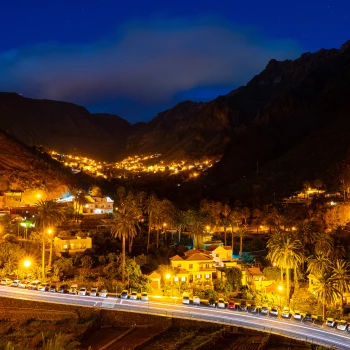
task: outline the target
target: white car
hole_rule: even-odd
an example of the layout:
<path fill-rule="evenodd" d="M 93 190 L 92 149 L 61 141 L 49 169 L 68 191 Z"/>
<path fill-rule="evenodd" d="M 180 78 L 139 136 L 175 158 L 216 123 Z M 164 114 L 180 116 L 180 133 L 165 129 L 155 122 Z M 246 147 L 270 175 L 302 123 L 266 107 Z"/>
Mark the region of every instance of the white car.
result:
<path fill-rule="evenodd" d="M 200 298 L 198 296 L 194 296 L 193 299 L 193 305 L 195 305 L 199 306 L 200 304 Z"/>
<path fill-rule="evenodd" d="M 226 307 L 225 302 L 223 298 L 219 298 L 217 303 L 217 307 L 220 308 L 224 308 Z"/>
<path fill-rule="evenodd" d="M 288 307 L 284 307 L 284 309 L 282 311 L 281 316 L 284 318 L 290 318 L 290 313 L 291 315 L 290 310 L 290 308 Z"/>
<path fill-rule="evenodd" d="M 342 331 L 346 331 L 348 326 L 348 325 L 347 321 L 343 320 L 342 320 L 338 322 L 336 326 L 337 329 Z"/>
<path fill-rule="evenodd" d="M 137 292 L 134 291 L 130 294 L 129 299 L 133 300 L 137 300 L 138 299 Z"/>
<path fill-rule="evenodd" d="M 98 288 L 96 287 L 91 287 L 90 296 L 97 296 L 98 294 Z"/>
<path fill-rule="evenodd" d="M 141 300 L 146 301 L 148 301 L 148 293 L 146 292 L 142 292 L 141 295 Z"/>
<path fill-rule="evenodd" d="M 85 287 L 83 287 L 79 289 L 78 295 L 85 296 L 86 296 L 87 290 Z"/>
<path fill-rule="evenodd" d="M 50 284 L 48 283 L 42 283 L 38 286 L 37 290 L 38 288 L 38 291 L 44 291 L 44 292 L 49 290 Z"/>
<path fill-rule="evenodd" d="M 296 320 L 302 320 L 302 315 L 300 311 L 294 311 L 293 318 Z"/>
<path fill-rule="evenodd" d="M 278 317 L 279 312 L 278 307 L 274 306 L 275 307 L 272 307 L 269 313 L 270 316 L 273 316 Z"/>
<path fill-rule="evenodd" d="M 267 315 L 269 311 L 269 310 L 268 306 L 264 305 L 263 305 L 260 310 L 260 314 L 263 315 Z"/>
<path fill-rule="evenodd" d="M 189 305 L 190 304 L 190 300 L 189 296 L 183 296 L 182 303 L 183 301 L 183 304 Z"/>
<path fill-rule="evenodd" d="M 106 289 L 102 289 L 99 293 L 99 296 L 102 297 L 106 298 L 108 295 L 108 293 Z"/>
<path fill-rule="evenodd" d="M 21 281 L 19 280 L 14 280 L 11 284 L 10 286 L 13 287 L 18 287 Z"/>
<path fill-rule="evenodd" d="M 330 327 L 334 327 L 336 322 L 337 321 L 333 318 L 327 318 L 326 321 L 326 325 Z"/>

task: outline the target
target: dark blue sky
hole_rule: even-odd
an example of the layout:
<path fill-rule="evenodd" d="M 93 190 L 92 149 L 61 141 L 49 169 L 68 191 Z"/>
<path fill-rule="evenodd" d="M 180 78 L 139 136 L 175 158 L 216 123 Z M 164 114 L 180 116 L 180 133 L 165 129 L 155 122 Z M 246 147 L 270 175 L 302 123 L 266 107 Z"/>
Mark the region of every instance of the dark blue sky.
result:
<path fill-rule="evenodd" d="M 30 97 L 55 99 L 73 102 L 86 106 L 90 111 L 115 113 L 132 122 L 151 119 L 156 113 L 186 99 L 207 101 L 245 83 L 264 68 L 270 58 L 282 59 L 295 58 L 305 51 L 315 51 L 321 48 L 337 48 L 350 37 L 350 1 L 298 0 L 192 1 L 156 1 L 68 0 L 25 1 L 2 1 L 0 13 L 0 91 L 16 91 Z"/>

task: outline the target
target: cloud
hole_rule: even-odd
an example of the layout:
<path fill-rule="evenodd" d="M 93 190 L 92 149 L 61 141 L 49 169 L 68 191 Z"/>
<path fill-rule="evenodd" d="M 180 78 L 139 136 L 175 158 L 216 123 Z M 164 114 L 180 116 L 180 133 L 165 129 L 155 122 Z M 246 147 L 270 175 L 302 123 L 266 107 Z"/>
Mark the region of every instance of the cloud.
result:
<path fill-rule="evenodd" d="M 296 43 L 290 40 L 273 40 L 265 37 L 252 30 L 234 27 L 215 19 L 208 18 L 195 21 L 187 19 L 161 20 L 138 22 L 130 22 L 113 35 L 98 42 L 82 45 L 67 46 L 62 44 L 44 43 L 0 53 L 0 91 L 17 91 L 27 96 L 68 101 L 86 105 L 101 105 L 102 101 L 127 101 L 141 105 L 163 104 L 172 101 L 175 96 L 184 91 L 191 91 L 197 87 L 228 86 L 234 87 L 244 84 L 265 67 L 270 58 L 282 59 L 294 58 L 300 53 L 300 49 Z M 119 114 L 123 116 L 123 111 L 113 111 Z M 132 106 L 128 106 L 127 110 L 132 112 Z"/>

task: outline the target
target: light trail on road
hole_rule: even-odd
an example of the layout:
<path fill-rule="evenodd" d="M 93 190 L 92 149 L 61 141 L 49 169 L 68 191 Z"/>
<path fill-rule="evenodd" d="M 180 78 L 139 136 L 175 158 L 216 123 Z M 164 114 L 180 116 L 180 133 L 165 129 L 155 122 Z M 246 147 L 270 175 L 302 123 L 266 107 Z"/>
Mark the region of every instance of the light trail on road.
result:
<path fill-rule="evenodd" d="M 279 335 L 322 345 L 332 346 L 342 350 L 350 350 L 350 334 L 347 332 L 343 332 L 330 328 L 309 323 L 304 323 L 290 319 L 286 319 L 252 314 L 235 310 L 221 309 L 203 306 L 184 305 L 181 303 L 173 303 L 157 301 L 144 301 L 138 300 L 122 299 L 111 297 L 106 298 L 55 293 L 34 291 L 25 289 L 21 289 L 14 287 L 0 286 L 0 296 L 26 300 L 78 306 L 103 308 L 117 311 L 136 312 L 162 316 L 182 318 L 200 321 L 219 323 L 248 328 L 264 332 L 279 334 Z"/>

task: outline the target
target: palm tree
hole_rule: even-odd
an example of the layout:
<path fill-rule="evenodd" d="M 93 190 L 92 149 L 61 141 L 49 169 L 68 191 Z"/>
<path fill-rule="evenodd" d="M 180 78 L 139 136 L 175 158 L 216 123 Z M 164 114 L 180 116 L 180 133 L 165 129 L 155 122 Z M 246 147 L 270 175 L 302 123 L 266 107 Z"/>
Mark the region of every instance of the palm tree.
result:
<path fill-rule="evenodd" d="M 328 268 L 329 269 L 322 270 L 320 274 L 316 276 L 316 278 L 313 289 L 315 294 L 319 301 L 321 301 L 323 305 L 323 319 L 326 320 L 326 304 L 335 304 L 337 299 L 341 294 L 337 288 L 336 284 L 333 278 L 333 274 L 332 269 Z"/>
<path fill-rule="evenodd" d="M 125 252 L 126 238 L 133 237 L 137 234 L 137 230 L 139 221 L 139 211 L 134 208 L 129 206 L 125 206 L 125 210 L 118 212 L 117 216 L 112 222 L 111 232 L 113 236 L 118 238 L 122 240 L 122 283 L 125 284 L 125 264 L 126 254 Z"/>
<path fill-rule="evenodd" d="M 336 260 L 334 265 L 332 267 L 332 278 L 335 283 L 336 287 L 340 294 L 340 300 L 341 316 L 343 313 L 343 294 L 349 292 L 350 270 L 350 263 L 344 260 Z"/>
<path fill-rule="evenodd" d="M 233 210 L 232 210 L 227 218 L 229 223 L 231 227 L 231 249 L 233 253 L 234 247 L 234 233 L 235 231 L 238 227 L 241 222 L 241 218 L 239 210 L 237 208 Z"/>
<path fill-rule="evenodd" d="M 264 213 L 259 209 L 257 207 L 253 212 L 254 222 L 256 226 L 256 230 L 258 234 L 259 232 L 259 226 L 261 225 Z"/>
<path fill-rule="evenodd" d="M 38 208 L 38 212 L 35 218 L 35 225 L 41 230 L 42 236 L 42 277 L 45 278 L 45 245 L 47 238 L 47 232 L 48 228 L 54 228 L 64 220 L 64 215 L 61 205 L 54 200 L 40 200 L 36 205 Z M 49 268 L 51 268 L 52 252 L 52 240 L 50 237 L 50 251 Z"/>
<path fill-rule="evenodd" d="M 178 229 L 178 242 L 179 244 L 181 240 L 181 236 L 183 227 L 187 224 L 188 218 L 188 213 L 184 211 L 177 209 L 175 213 L 175 224 L 177 225 Z"/>
<path fill-rule="evenodd" d="M 307 271 L 311 274 L 315 276 L 321 275 L 324 271 L 328 269 L 331 264 L 329 257 L 321 253 L 317 252 L 314 256 L 310 256 L 307 260 L 308 264 L 308 268 Z"/>
<path fill-rule="evenodd" d="M 223 216 L 222 221 L 222 223 L 224 227 L 224 244 L 226 247 L 227 243 L 226 228 L 226 227 L 228 224 L 228 218 L 232 210 L 230 206 L 228 204 L 224 204 L 222 208 L 221 215 Z"/>
<path fill-rule="evenodd" d="M 315 236 L 315 237 L 313 241 L 315 252 L 329 256 L 333 251 L 334 241 L 332 237 L 329 233 L 323 232 L 318 232 Z"/>
<path fill-rule="evenodd" d="M 323 183 L 320 179 L 316 179 L 314 182 L 314 186 L 318 189 L 317 190 L 319 194 L 319 189 L 322 187 Z"/>
<path fill-rule="evenodd" d="M 272 263 L 276 263 L 277 266 L 286 270 L 287 287 L 286 290 L 287 295 L 287 299 L 289 302 L 290 290 L 290 269 L 293 268 L 302 262 L 304 257 L 302 251 L 303 251 L 301 242 L 297 239 L 295 239 L 286 233 L 281 231 L 277 230 L 267 243 L 267 247 L 269 251 L 268 257 Z"/>
<path fill-rule="evenodd" d="M 243 246 L 243 237 L 246 237 L 248 234 L 248 232 L 244 226 L 237 229 L 236 233 L 240 238 L 240 250 L 239 252 L 240 260 L 242 260 Z"/>

